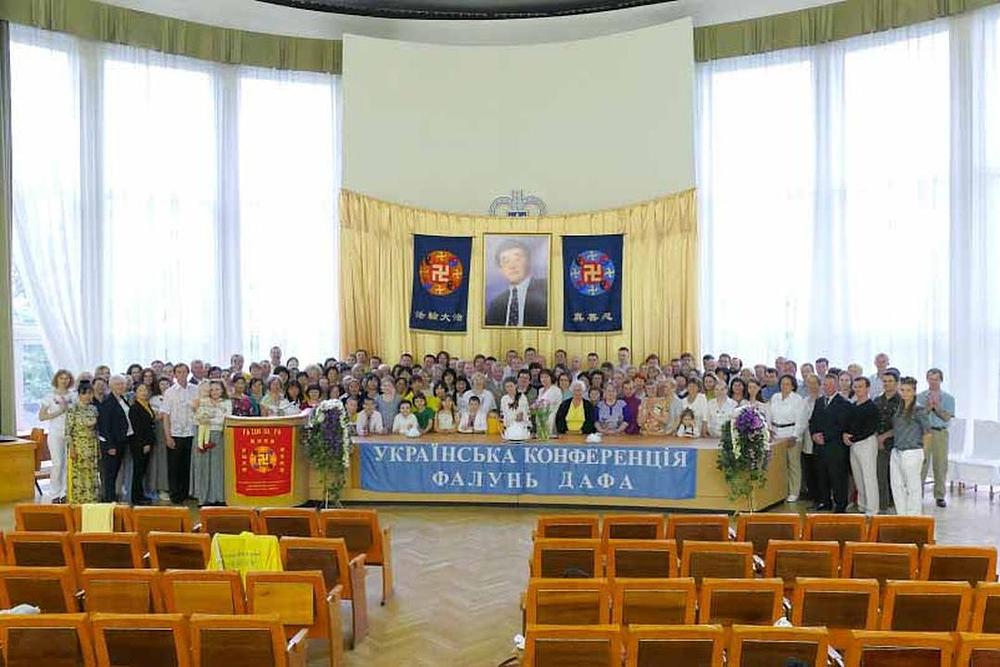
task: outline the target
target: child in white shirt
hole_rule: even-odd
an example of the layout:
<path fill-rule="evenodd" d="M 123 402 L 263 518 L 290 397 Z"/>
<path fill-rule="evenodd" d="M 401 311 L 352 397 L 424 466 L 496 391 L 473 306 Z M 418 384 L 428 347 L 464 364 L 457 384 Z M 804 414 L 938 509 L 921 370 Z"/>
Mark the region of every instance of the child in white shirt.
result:
<path fill-rule="evenodd" d="M 358 436 L 378 435 L 384 433 L 382 418 L 381 414 L 375 409 L 375 400 L 369 396 L 364 397 L 364 409 L 357 415 L 356 422 L 356 428 Z"/>
<path fill-rule="evenodd" d="M 676 435 L 680 437 L 694 438 L 698 437 L 694 410 L 687 408 L 682 412 L 680 422 L 681 422 Z"/>
<path fill-rule="evenodd" d="M 462 413 L 458 427 L 458 431 L 462 433 L 485 433 L 487 429 L 487 414 L 486 410 L 481 409 L 480 401 L 477 396 L 469 396 L 468 409 Z"/>
<path fill-rule="evenodd" d="M 402 400 L 399 405 L 399 412 L 394 419 L 393 424 L 392 433 L 398 435 L 406 435 L 413 427 L 419 431 L 419 424 L 416 417 L 412 412 L 412 406 L 411 402 L 407 400 Z"/>

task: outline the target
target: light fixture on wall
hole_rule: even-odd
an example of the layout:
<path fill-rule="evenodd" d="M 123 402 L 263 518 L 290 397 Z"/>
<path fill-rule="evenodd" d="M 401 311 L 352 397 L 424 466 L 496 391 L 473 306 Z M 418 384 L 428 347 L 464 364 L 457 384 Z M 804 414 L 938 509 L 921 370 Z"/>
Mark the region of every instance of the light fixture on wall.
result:
<path fill-rule="evenodd" d="M 516 218 L 534 216 L 545 216 L 547 212 L 547 207 L 541 198 L 535 195 L 525 195 L 523 190 L 513 190 L 510 195 L 506 195 L 495 198 L 489 207 L 489 215 L 495 216 Z"/>

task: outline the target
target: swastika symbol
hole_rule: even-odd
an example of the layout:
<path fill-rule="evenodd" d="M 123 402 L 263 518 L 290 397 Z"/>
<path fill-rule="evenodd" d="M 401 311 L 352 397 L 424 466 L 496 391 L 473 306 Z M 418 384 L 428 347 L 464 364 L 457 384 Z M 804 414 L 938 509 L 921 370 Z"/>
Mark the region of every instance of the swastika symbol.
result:
<path fill-rule="evenodd" d="M 432 266 L 431 273 L 431 279 L 435 282 L 448 282 L 450 275 L 450 267 L 445 264 L 436 264 Z"/>
<path fill-rule="evenodd" d="M 603 268 L 600 264 L 592 263 L 587 263 L 582 266 L 582 280 L 586 283 L 592 283 L 601 282 L 603 279 Z"/>

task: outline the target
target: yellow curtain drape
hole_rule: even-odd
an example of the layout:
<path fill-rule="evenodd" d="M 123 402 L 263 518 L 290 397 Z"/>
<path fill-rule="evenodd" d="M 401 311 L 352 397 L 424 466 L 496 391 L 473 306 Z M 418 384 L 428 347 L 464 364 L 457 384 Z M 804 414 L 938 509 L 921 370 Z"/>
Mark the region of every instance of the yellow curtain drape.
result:
<path fill-rule="evenodd" d="M 403 351 L 419 356 L 443 350 L 467 358 L 476 353 L 500 355 L 506 350 L 534 346 L 551 361 L 553 351 L 561 347 L 573 356 L 595 351 L 603 358 L 614 358 L 618 347 L 629 346 L 636 360 L 648 354 L 675 355 L 685 351 L 698 355 L 698 304 L 696 191 L 692 190 L 617 209 L 569 215 L 514 219 L 436 212 L 385 202 L 343 189 L 340 198 L 340 244 L 342 347 L 344 352 L 365 348 L 393 363 Z M 546 330 L 483 328 L 483 235 L 487 233 L 530 233 L 552 233 L 550 328 Z M 623 331 L 609 334 L 563 333 L 562 235 L 613 234 L 624 233 Z M 414 331 L 408 327 L 413 265 L 413 234 L 473 236 L 468 329 L 465 334 L 442 334 Z"/>

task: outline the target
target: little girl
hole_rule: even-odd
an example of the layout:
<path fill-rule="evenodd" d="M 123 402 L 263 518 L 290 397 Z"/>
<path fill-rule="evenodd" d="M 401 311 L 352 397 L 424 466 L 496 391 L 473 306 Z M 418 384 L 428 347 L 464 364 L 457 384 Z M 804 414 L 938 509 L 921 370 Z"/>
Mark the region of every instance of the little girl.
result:
<path fill-rule="evenodd" d="M 676 435 L 680 437 L 694 438 L 697 437 L 697 433 L 693 409 L 687 408 L 681 413 L 680 425 Z"/>
<path fill-rule="evenodd" d="M 452 433 L 456 432 L 458 420 L 456 416 L 454 402 L 450 394 L 446 394 L 440 398 L 441 406 L 435 417 L 434 430 L 438 433 Z"/>
<path fill-rule="evenodd" d="M 426 397 L 422 394 L 416 394 L 413 398 L 413 413 L 418 422 L 419 428 L 422 434 L 429 433 L 434 425 L 435 417 L 434 411 L 428 406 Z"/>
<path fill-rule="evenodd" d="M 398 435 L 406 435 L 411 429 L 415 428 L 419 430 L 419 425 L 417 419 L 412 413 L 412 404 L 407 400 L 402 400 L 399 405 L 399 412 L 395 417 L 393 422 L 392 433 Z"/>

